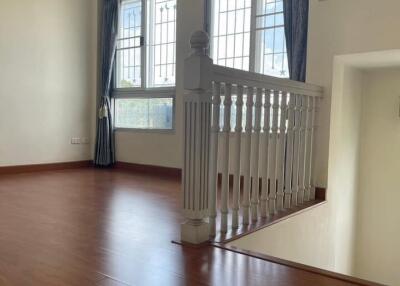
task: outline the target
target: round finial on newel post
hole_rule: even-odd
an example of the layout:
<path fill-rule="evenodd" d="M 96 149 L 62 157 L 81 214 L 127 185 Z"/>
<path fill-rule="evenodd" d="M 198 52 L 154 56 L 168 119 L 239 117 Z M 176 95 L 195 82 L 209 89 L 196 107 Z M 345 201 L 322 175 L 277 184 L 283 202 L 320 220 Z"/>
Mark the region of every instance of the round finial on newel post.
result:
<path fill-rule="evenodd" d="M 206 50 L 209 46 L 209 37 L 207 33 L 203 31 L 200 30 L 193 33 L 190 40 L 190 44 L 194 54 L 199 54 L 204 55 L 206 54 Z"/>

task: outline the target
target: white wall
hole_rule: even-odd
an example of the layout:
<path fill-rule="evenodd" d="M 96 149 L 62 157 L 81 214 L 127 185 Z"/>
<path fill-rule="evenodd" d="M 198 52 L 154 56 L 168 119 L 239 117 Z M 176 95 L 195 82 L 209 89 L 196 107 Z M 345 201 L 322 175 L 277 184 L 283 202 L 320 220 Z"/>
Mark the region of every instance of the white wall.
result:
<path fill-rule="evenodd" d="M 395 49 L 400 48 L 400 39 L 397 35 L 400 24 L 398 13 L 400 9 L 400 1 L 394 0 L 377 1 L 373 0 L 329 0 L 325 1 L 315 0 L 310 0 L 309 38 L 308 47 L 307 80 L 308 82 L 320 85 L 325 88 L 325 98 L 322 102 L 319 121 L 321 125 L 318 137 L 318 154 L 317 171 L 319 185 L 327 186 L 328 164 L 330 101 L 332 90 L 333 66 L 334 56 L 339 55 Z"/>
<path fill-rule="evenodd" d="M 183 84 L 183 77 L 184 73 L 183 69 L 184 59 L 189 55 L 190 51 L 189 43 L 191 34 L 197 30 L 202 30 L 204 25 L 203 13 L 204 9 L 204 5 L 203 1 L 195 0 L 177 0 L 177 47 L 176 58 L 177 62 L 176 75 L 176 97 L 175 132 L 171 133 L 138 132 L 128 131 L 117 131 L 116 137 L 117 161 L 181 168 L 182 162 L 183 147 L 182 130 L 182 102 L 184 93 Z"/>
<path fill-rule="evenodd" d="M 319 219 L 321 224 L 327 224 L 333 237 L 332 242 L 335 247 L 335 264 L 329 269 L 345 273 L 351 273 L 354 269 L 351 265 L 351 256 L 354 251 L 354 244 L 351 240 L 355 233 L 347 233 L 354 225 L 354 213 L 347 208 L 353 205 L 354 193 L 349 193 L 342 189 L 338 183 L 342 177 L 334 177 L 338 175 L 348 179 L 344 186 L 353 190 L 357 188 L 356 181 L 349 176 L 344 171 L 347 165 L 342 165 L 343 173 L 337 173 L 333 171 L 341 166 L 335 164 L 335 160 L 341 160 L 344 155 L 328 148 L 342 149 L 338 145 L 335 128 L 335 122 L 339 122 L 339 119 L 335 120 L 335 116 L 342 116 L 340 112 L 335 115 L 330 112 L 336 112 L 334 97 L 339 95 L 332 86 L 341 86 L 333 82 L 340 67 L 333 68 L 335 64 L 341 66 L 333 59 L 341 55 L 400 49 L 400 37 L 397 37 L 400 20 L 397 12 L 400 8 L 400 1 L 394 0 L 377 1 L 371 0 L 330 0 L 326 1 L 310 0 L 309 38 L 308 47 L 307 81 L 325 87 L 325 97 L 322 102 L 319 117 L 320 127 L 318 131 L 317 150 L 317 181 L 319 185 L 328 187 L 328 203 L 326 213 L 319 217 L 315 212 L 315 219 Z M 325 236 L 315 232 L 313 237 L 317 240 L 324 240 Z M 354 166 L 355 154 L 352 153 L 351 163 L 353 167 L 353 174 L 357 174 Z M 318 255 L 330 257 L 331 251 L 321 251 Z M 341 204 L 347 195 L 350 199 L 345 206 Z M 375 65 L 379 65 L 379 57 L 376 57 Z M 398 62 L 397 57 L 392 57 L 393 62 Z M 363 56 L 361 61 L 366 61 Z M 338 128 L 342 128 L 339 123 Z"/>
<path fill-rule="evenodd" d="M 242 249 L 277 257 L 291 261 L 329 270 L 335 270 L 335 250 L 333 246 L 332 229 L 325 219 L 320 219 L 327 216 L 329 210 L 327 204 L 325 204 L 302 214 L 288 219 L 229 243 L 229 245 Z"/>
<path fill-rule="evenodd" d="M 331 126 L 329 150 L 328 187 L 328 200 L 330 211 L 327 218 L 330 220 L 335 252 L 335 262 L 334 271 L 351 275 L 353 271 L 354 243 L 355 233 L 356 206 L 358 187 L 359 160 L 360 146 L 361 115 L 362 101 L 362 72 L 355 68 L 344 66 L 337 58 L 334 70 L 334 76 L 332 93 Z"/>
<path fill-rule="evenodd" d="M 70 145 L 71 137 L 91 137 L 95 125 L 93 116 L 96 86 L 97 1 L 93 0 L 0 0 L 0 135 L 0 166 L 86 160 L 92 158 L 91 145 Z"/>
<path fill-rule="evenodd" d="M 390 285 L 400 285 L 400 274 L 398 270 L 400 263 L 400 251 L 399 247 L 400 229 L 400 209 L 398 205 L 400 198 L 399 188 L 400 184 L 399 176 L 400 164 L 400 120 L 399 114 L 400 94 L 400 68 L 393 69 L 375 70 L 366 73 L 364 78 L 360 167 L 360 188 L 358 200 L 356 250 L 355 261 L 355 275 L 366 279 L 375 280 Z"/>

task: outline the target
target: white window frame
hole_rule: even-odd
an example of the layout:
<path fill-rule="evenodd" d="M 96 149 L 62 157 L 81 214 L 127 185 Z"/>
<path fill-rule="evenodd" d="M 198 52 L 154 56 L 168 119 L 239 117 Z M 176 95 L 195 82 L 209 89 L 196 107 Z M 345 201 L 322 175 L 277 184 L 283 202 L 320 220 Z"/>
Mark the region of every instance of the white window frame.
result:
<path fill-rule="evenodd" d="M 249 72 L 259 73 L 260 67 L 258 66 L 261 62 L 260 57 L 260 53 L 256 52 L 260 50 L 261 43 L 260 40 L 256 35 L 257 31 L 261 29 L 257 27 L 257 16 L 258 18 L 257 12 L 259 0 L 251 0 L 251 6 L 250 37 L 249 63 Z M 214 24 L 213 14 L 214 8 L 214 4 L 216 0 L 206 0 L 205 19 L 206 19 L 205 24 L 205 28 L 206 32 L 210 35 L 210 42 L 209 55 L 212 59 L 213 49 L 215 48 L 212 38 L 212 28 Z M 285 78 L 289 78 L 289 74 Z"/>
<path fill-rule="evenodd" d="M 142 9 L 141 24 L 141 48 L 140 46 L 141 54 L 141 83 L 140 87 L 117 88 L 117 83 L 116 77 L 117 69 L 117 60 L 115 60 L 113 78 L 112 106 L 114 118 L 116 118 L 115 101 L 119 99 L 140 98 L 146 99 L 153 98 L 167 98 L 172 99 L 172 128 L 168 129 L 140 128 L 115 127 L 115 120 L 113 120 L 113 127 L 115 131 L 126 131 L 152 133 L 175 133 L 176 109 L 176 77 L 174 86 L 154 87 L 148 87 L 147 64 L 153 61 L 148 55 L 148 47 L 147 49 L 149 35 L 152 31 L 152 27 L 147 28 L 152 25 L 148 25 L 149 7 L 152 3 L 152 1 L 146 0 L 141 0 Z M 119 12 L 118 32 L 120 30 L 122 18 L 122 6 Z M 122 0 L 121 3 L 125 1 L 130 1 L 128 0 Z M 176 62 L 175 67 L 176 69 Z"/>

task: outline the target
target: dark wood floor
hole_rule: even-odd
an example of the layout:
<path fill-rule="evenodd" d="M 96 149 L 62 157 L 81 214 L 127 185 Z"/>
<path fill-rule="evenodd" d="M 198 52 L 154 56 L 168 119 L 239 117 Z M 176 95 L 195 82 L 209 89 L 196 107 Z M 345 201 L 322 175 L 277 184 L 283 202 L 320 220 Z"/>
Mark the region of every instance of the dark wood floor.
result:
<path fill-rule="evenodd" d="M 110 286 L 133 285 L 263 285 L 353 285 L 349 283 L 210 246 L 199 248 L 184 247 L 170 242 L 179 238 L 180 208 L 180 182 L 176 179 L 155 177 L 116 170 L 103 170 L 86 168 L 81 169 L 0 176 L 0 285 L 24 286 L 39 285 L 76 286 L 93 285 Z"/>

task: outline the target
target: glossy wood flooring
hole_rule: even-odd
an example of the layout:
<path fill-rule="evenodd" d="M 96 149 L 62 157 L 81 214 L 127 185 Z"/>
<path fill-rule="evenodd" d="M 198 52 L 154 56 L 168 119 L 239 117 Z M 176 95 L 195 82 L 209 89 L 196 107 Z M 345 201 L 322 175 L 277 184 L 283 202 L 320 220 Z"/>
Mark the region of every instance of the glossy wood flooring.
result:
<path fill-rule="evenodd" d="M 199 248 L 184 247 L 170 242 L 179 238 L 180 208 L 180 182 L 176 179 L 166 178 L 135 174 L 119 170 L 104 170 L 85 168 L 81 169 L 0 176 L 0 285 L 25 286 L 68 286 L 98 285 L 103 286 L 141 285 L 301 285 L 307 286 L 318 285 L 352 285 L 352 284 L 210 246 Z"/>

